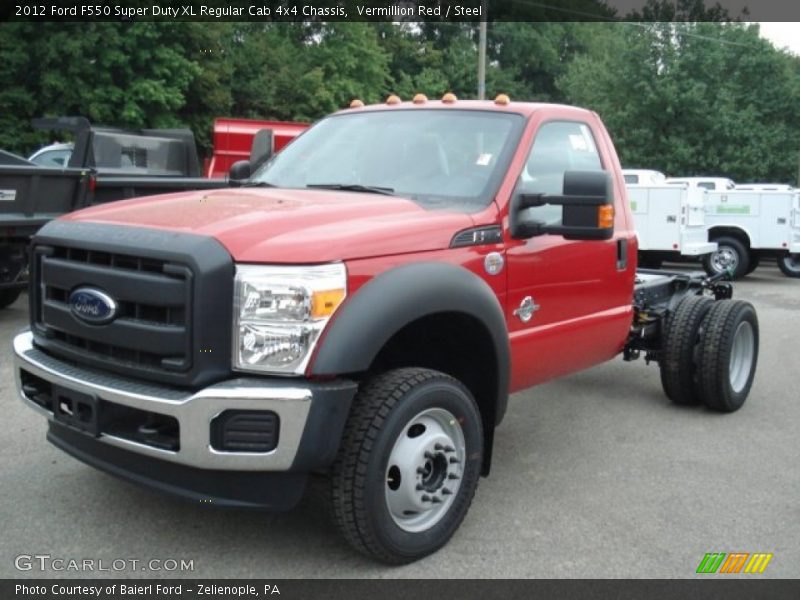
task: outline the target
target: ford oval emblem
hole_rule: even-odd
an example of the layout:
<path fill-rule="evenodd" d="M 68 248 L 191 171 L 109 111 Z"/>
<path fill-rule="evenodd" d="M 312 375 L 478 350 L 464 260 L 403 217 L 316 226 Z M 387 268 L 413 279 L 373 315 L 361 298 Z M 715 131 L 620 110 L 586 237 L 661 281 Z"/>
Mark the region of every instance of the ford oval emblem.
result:
<path fill-rule="evenodd" d="M 109 296 L 103 292 L 90 288 L 80 288 L 73 291 L 70 295 L 68 301 L 71 311 L 75 316 L 81 320 L 91 324 L 104 324 L 110 322 L 116 317 L 118 309 L 117 303 Z"/>

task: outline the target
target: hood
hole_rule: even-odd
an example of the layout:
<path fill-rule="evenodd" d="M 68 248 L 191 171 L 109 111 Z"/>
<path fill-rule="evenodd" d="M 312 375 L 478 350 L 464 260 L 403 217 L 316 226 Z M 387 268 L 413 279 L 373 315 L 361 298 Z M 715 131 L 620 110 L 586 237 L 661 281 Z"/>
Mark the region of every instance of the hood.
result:
<path fill-rule="evenodd" d="M 234 188 L 189 192 L 110 203 L 66 215 L 63 220 L 136 226 L 199 234 L 213 237 L 223 244 L 237 262 L 314 263 L 442 249 L 448 247 L 454 233 L 474 225 L 468 214 L 441 210 L 428 210 L 407 199 L 373 194 L 320 190 Z"/>

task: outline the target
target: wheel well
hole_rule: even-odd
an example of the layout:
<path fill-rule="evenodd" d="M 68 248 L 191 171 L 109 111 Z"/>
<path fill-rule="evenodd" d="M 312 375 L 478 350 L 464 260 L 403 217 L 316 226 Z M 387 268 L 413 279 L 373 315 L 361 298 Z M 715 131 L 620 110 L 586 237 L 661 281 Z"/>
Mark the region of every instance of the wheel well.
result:
<path fill-rule="evenodd" d="M 437 370 L 447 374 L 460 381 L 473 394 L 481 414 L 485 441 L 484 475 L 488 473 L 494 429 L 496 422 L 498 374 L 497 358 L 491 335 L 485 326 L 477 318 L 461 313 L 447 312 L 430 315 L 411 322 L 392 336 L 376 356 L 369 370 L 370 375 L 402 367 L 419 367 Z"/>
<path fill-rule="evenodd" d="M 731 237 L 736 239 L 739 241 L 749 250 L 751 245 L 749 235 L 743 230 L 739 228 L 722 226 L 720 227 L 712 227 L 709 231 L 709 240 L 713 241 L 721 237 Z"/>

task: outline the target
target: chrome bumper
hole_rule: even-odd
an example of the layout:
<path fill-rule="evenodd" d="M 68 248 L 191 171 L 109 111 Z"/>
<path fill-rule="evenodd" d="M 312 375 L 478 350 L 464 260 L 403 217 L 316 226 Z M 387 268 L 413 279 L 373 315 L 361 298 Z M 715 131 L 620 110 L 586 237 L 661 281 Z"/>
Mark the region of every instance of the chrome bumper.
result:
<path fill-rule="evenodd" d="M 16 384 L 21 400 L 53 422 L 54 414 L 26 396 L 22 388 L 21 369 L 64 388 L 99 398 L 105 402 L 174 417 L 179 423 L 180 441 L 179 450 L 173 451 L 102 433 L 96 439 L 100 442 L 136 453 L 186 466 L 209 469 L 244 471 L 283 471 L 291 468 L 298 453 L 313 399 L 313 390 L 302 385 L 294 386 L 291 380 L 279 381 L 257 378 L 239 378 L 217 384 L 194 393 L 127 379 L 110 374 L 82 368 L 56 359 L 34 347 L 32 333 L 27 331 L 17 335 L 13 340 Z M 274 450 L 264 453 L 220 452 L 210 446 L 210 423 L 221 412 L 231 409 L 274 411 L 280 419 L 279 443 Z"/>

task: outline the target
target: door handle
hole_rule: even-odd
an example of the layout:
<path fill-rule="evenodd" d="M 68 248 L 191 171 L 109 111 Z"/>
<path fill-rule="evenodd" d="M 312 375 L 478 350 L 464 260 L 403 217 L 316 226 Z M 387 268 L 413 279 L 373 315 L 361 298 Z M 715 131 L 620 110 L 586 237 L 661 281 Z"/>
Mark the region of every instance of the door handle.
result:
<path fill-rule="evenodd" d="M 628 263 L 628 240 L 620 237 L 617 241 L 617 270 L 623 270 L 627 269 Z"/>

